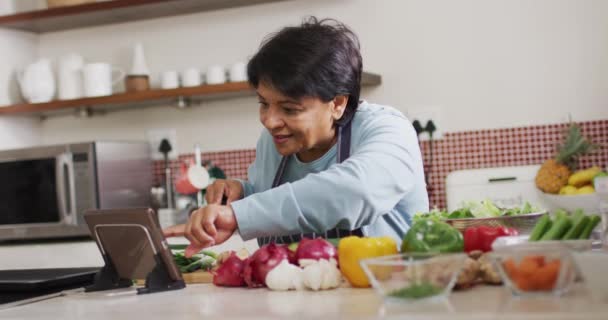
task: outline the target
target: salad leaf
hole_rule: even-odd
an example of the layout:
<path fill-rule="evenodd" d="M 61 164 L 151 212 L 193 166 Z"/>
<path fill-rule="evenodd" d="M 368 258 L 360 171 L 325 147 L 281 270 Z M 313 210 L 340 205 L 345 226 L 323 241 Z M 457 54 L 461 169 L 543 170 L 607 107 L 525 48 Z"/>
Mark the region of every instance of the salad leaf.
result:
<path fill-rule="evenodd" d="M 482 218 L 528 214 L 542 211 L 538 207 L 534 206 L 528 202 L 525 202 L 521 207 L 505 208 L 501 208 L 492 201 L 488 199 L 481 201 L 467 201 L 461 204 L 460 208 L 451 212 L 443 211 L 436 208 L 426 213 L 416 213 L 413 218 L 414 222 L 422 219 L 425 220 L 431 219 L 432 220 L 459 219 L 466 218 Z"/>
<path fill-rule="evenodd" d="M 415 222 L 421 220 L 435 220 L 435 221 L 448 219 L 448 215 L 449 215 L 447 211 L 437 210 L 439 209 L 435 208 L 429 212 L 423 213 L 420 212 L 415 214 L 413 218 L 413 222 Z"/>
<path fill-rule="evenodd" d="M 457 219 L 470 218 L 474 218 L 473 214 L 471 213 L 470 209 L 464 208 L 460 209 L 458 209 L 454 211 L 447 216 L 448 219 Z"/>
<path fill-rule="evenodd" d="M 516 207 L 504 209 L 503 215 L 506 216 L 511 216 L 515 215 L 528 214 L 538 212 L 540 212 L 540 209 L 532 205 L 528 202 L 527 201 L 521 206 L 523 207 Z"/>
<path fill-rule="evenodd" d="M 501 211 L 491 200 L 487 199 L 480 202 L 474 201 L 470 201 L 464 202 L 462 208 L 470 210 L 471 214 L 476 218 L 484 218 L 497 217 L 501 215 Z"/>

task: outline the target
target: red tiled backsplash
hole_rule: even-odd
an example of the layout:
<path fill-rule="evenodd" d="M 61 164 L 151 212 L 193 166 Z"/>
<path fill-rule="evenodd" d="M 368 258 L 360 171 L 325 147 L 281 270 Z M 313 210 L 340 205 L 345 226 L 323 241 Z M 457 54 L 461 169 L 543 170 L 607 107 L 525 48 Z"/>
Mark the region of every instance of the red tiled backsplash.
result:
<path fill-rule="evenodd" d="M 445 179 L 449 172 L 457 170 L 539 164 L 555 155 L 555 146 L 563 140 L 563 134 L 569 124 L 542 125 L 525 127 L 445 133 L 442 139 L 433 141 L 432 145 L 433 157 L 431 162 L 431 145 L 429 141 L 423 141 L 421 145 L 426 169 L 430 174 L 429 179 L 430 185 L 429 189 L 430 207 L 446 208 Z M 255 149 L 246 149 L 215 152 L 202 153 L 203 162 L 210 161 L 215 165 L 223 169 L 228 177 L 245 179 L 247 175 L 247 168 L 255 157 Z M 608 164 L 608 119 L 598 121 L 580 122 L 583 134 L 602 147 L 591 154 L 580 158 L 580 167 L 588 167 L 594 165 L 604 166 Z M 185 154 L 169 162 L 176 178 L 180 162 L 194 161 L 194 154 Z M 156 161 L 154 165 L 154 174 L 156 181 L 160 183 L 164 177 L 164 161 Z"/>
<path fill-rule="evenodd" d="M 214 165 L 222 169 L 229 178 L 246 179 L 248 166 L 255 160 L 255 149 L 244 149 L 242 150 L 235 150 L 215 152 L 205 152 L 201 153 L 202 162 L 205 163 L 209 160 Z M 174 180 L 178 178 L 180 169 L 182 163 L 187 164 L 194 163 L 194 154 L 185 154 L 179 156 L 177 160 L 170 160 L 170 166 L 172 170 Z M 164 180 L 164 160 L 155 161 L 153 166 L 155 182 L 160 183 Z"/>

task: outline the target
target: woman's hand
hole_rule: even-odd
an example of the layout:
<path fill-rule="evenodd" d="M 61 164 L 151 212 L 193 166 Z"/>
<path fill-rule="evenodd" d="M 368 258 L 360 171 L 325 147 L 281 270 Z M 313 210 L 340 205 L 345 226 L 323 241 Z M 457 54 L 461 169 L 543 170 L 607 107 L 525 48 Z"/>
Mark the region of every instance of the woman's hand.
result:
<path fill-rule="evenodd" d="M 187 224 L 176 225 L 167 228 L 163 230 L 164 237 L 184 236 L 190 241 L 190 245 L 186 249 L 184 253 L 186 257 L 190 257 L 204 248 L 225 242 L 233 234 L 237 227 L 234 211 L 231 206 L 226 206 L 211 204 L 194 212 L 191 216 Z"/>
<path fill-rule="evenodd" d="M 207 188 L 205 196 L 205 199 L 208 204 L 222 204 L 222 197 L 226 195 L 227 201 L 227 205 L 234 201 L 238 200 L 243 198 L 243 187 L 239 181 L 233 180 L 217 179 L 209 186 Z"/>

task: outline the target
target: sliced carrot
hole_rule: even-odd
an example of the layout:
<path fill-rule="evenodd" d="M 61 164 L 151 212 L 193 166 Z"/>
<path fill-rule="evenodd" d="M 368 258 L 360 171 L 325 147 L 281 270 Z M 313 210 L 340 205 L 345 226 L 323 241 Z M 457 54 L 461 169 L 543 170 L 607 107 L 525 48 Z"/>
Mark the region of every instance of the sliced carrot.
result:
<path fill-rule="evenodd" d="M 559 260 L 554 260 L 544 266 L 544 267 L 540 268 L 536 278 L 538 283 L 539 289 L 544 290 L 552 290 L 556 283 L 559 273 L 561 264 Z"/>
<path fill-rule="evenodd" d="M 533 277 L 541 266 L 538 260 L 534 259 L 526 259 L 529 257 L 525 257 L 520 263 L 518 269 L 518 273 L 525 277 Z"/>
<path fill-rule="evenodd" d="M 561 266 L 561 261 L 559 259 L 555 259 L 546 264 L 545 267 L 553 268 L 554 269 L 559 270 Z"/>
<path fill-rule="evenodd" d="M 529 277 L 521 275 L 514 279 L 515 281 L 515 283 L 520 290 L 527 291 L 531 291 L 535 289 L 533 283 L 531 282 Z"/>
<path fill-rule="evenodd" d="M 526 264 L 528 263 L 532 264 L 533 263 L 540 267 L 544 266 L 545 262 L 545 260 L 544 256 L 538 255 L 528 255 L 523 258 L 521 262 L 522 263 L 526 262 Z"/>
<path fill-rule="evenodd" d="M 516 264 L 514 260 L 512 259 L 508 259 L 503 262 L 503 267 L 505 271 L 508 275 L 512 279 L 517 277 L 517 271 L 518 269 Z"/>
<path fill-rule="evenodd" d="M 512 259 L 508 259 L 503 262 L 503 266 L 514 284 L 521 290 L 527 291 L 546 290 L 552 290 L 555 285 L 560 269 L 560 262 L 558 259 L 547 262 L 543 256 L 535 255 L 531 255 L 523 258 L 519 264 L 516 264 Z"/>

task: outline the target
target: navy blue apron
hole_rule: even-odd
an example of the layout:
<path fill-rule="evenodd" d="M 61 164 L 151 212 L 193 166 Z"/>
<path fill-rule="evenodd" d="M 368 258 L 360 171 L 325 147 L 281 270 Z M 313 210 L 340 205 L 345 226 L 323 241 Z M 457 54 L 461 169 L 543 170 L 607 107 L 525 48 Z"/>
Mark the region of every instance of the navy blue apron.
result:
<path fill-rule="evenodd" d="M 299 242 L 304 237 L 312 239 L 313 238 L 322 237 L 326 239 L 346 237 L 352 235 L 363 236 L 362 230 L 360 228 L 353 230 L 339 229 L 335 228 L 322 233 L 297 234 L 284 236 L 271 236 L 258 238 L 258 242 L 260 246 L 273 242 L 276 243 L 288 243 Z M 336 127 L 337 135 L 338 139 L 337 144 L 337 163 L 341 163 L 350 156 L 351 128 L 352 119 L 344 125 Z M 291 157 L 291 155 L 282 158 L 273 181 L 272 188 L 274 188 L 282 184 L 281 181 L 288 161 Z"/>

